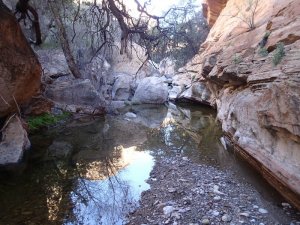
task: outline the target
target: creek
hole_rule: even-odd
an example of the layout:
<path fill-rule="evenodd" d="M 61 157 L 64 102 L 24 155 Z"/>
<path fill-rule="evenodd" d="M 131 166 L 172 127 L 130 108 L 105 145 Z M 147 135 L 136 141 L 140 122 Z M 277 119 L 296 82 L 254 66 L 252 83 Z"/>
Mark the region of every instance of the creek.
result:
<path fill-rule="evenodd" d="M 248 182 L 256 188 L 263 198 L 276 204 L 282 200 L 276 193 L 257 173 L 236 157 L 234 153 L 223 148 L 220 140 L 222 133 L 220 125 L 216 119 L 216 113 L 208 107 L 187 105 L 171 105 L 167 106 L 143 105 L 129 107 L 118 115 L 107 115 L 103 117 L 78 117 L 63 125 L 31 135 L 32 148 L 28 154 L 25 161 L 13 172 L 0 172 L 0 224 L 93 224 L 113 225 L 126 223 L 126 215 L 137 207 L 142 192 L 150 188 L 146 182 L 155 163 L 155 158 L 179 154 L 189 158 L 198 163 L 212 165 L 223 170 L 227 170 L 235 174 L 237 178 Z"/>

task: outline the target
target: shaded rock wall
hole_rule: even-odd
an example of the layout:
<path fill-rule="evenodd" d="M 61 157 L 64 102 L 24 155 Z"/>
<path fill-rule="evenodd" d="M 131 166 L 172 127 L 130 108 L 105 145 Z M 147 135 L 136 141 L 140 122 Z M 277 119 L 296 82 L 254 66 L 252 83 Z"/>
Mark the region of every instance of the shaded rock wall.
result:
<path fill-rule="evenodd" d="M 41 68 L 36 56 L 30 47 L 20 28 L 20 27 L 12 13 L 0 5 L 0 117 L 5 115 L 17 109 L 16 108 L 15 99 L 18 105 L 26 102 L 40 89 L 40 82 Z"/>
<path fill-rule="evenodd" d="M 233 144 L 243 152 L 244 157 L 251 161 L 255 161 L 258 168 L 269 182 L 289 200 L 300 208 L 300 105 L 300 18 L 300 8 L 299 1 L 285 0 L 258 1 L 253 16 L 254 25 L 253 30 L 241 17 L 251 19 L 251 6 L 246 1 L 236 0 L 229 0 L 218 17 L 218 7 L 208 3 L 207 12 L 209 21 L 213 21 L 212 17 L 217 19 L 210 32 L 206 41 L 201 47 L 199 54 L 189 63 L 187 70 L 197 71 L 197 80 L 206 84 L 212 94 L 210 104 L 218 108 L 218 118 L 222 123 L 222 127 Z M 284 55 L 278 65 L 274 65 L 274 59 L 278 57 L 278 53 L 275 49 L 278 43 L 283 43 L 284 49 Z"/>

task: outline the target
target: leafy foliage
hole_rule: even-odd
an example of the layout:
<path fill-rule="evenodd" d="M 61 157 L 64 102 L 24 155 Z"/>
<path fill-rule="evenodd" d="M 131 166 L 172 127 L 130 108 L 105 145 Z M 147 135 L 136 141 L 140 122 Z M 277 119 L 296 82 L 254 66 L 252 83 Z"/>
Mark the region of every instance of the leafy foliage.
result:
<path fill-rule="evenodd" d="M 259 48 L 258 52 L 260 56 L 264 57 L 268 56 L 269 52 L 268 51 L 264 46 L 263 48 Z"/>
<path fill-rule="evenodd" d="M 169 32 L 165 34 L 165 37 L 161 39 L 157 46 L 153 49 L 152 54 L 152 59 L 156 62 L 160 62 L 163 58 L 167 57 L 171 57 L 175 59 L 177 68 L 184 66 L 194 55 L 198 53 L 200 46 L 205 40 L 209 32 L 209 28 L 205 19 L 201 11 L 195 11 L 196 9 L 194 5 L 190 1 L 190 5 L 186 9 L 185 13 L 174 11 L 168 15 L 168 16 L 165 20 L 164 26 L 169 28 Z"/>
<path fill-rule="evenodd" d="M 57 124 L 58 122 L 67 118 L 70 116 L 70 113 L 64 112 L 64 113 L 59 115 L 55 115 L 48 113 L 43 114 L 38 116 L 32 117 L 30 117 L 27 121 L 29 128 L 30 131 L 32 131 L 40 129 L 40 128 L 49 126 Z"/>
<path fill-rule="evenodd" d="M 232 60 L 235 65 L 237 65 L 241 63 L 242 61 L 242 59 L 240 55 L 236 54 L 234 55 Z"/>
<path fill-rule="evenodd" d="M 282 59 L 285 55 L 285 53 L 284 44 L 280 42 L 281 43 L 277 43 L 277 46 L 274 52 L 273 58 L 272 62 L 273 61 L 274 66 L 278 65 L 281 61 Z"/>

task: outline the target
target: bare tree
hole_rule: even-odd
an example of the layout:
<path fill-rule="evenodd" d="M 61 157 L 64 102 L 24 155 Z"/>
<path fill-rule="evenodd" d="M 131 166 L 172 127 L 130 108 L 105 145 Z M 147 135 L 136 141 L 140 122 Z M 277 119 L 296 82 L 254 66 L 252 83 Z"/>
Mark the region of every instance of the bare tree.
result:
<path fill-rule="evenodd" d="M 15 11 L 15 16 L 20 15 L 19 19 L 18 17 L 18 22 L 22 21 L 23 20 L 25 26 L 26 24 L 26 18 L 28 18 L 31 22 L 34 28 L 36 36 L 36 41 L 32 43 L 39 45 L 42 43 L 40 26 L 39 23 L 39 17 L 37 11 L 29 4 L 29 0 L 18 0 Z M 30 15 L 30 13 L 33 17 L 32 19 Z"/>
<path fill-rule="evenodd" d="M 80 71 L 77 65 L 71 50 L 69 42 L 67 33 L 60 14 L 56 0 L 49 0 L 48 3 L 50 9 L 58 29 L 58 34 L 61 46 L 67 62 L 69 68 L 75 78 L 81 78 L 82 76 Z"/>

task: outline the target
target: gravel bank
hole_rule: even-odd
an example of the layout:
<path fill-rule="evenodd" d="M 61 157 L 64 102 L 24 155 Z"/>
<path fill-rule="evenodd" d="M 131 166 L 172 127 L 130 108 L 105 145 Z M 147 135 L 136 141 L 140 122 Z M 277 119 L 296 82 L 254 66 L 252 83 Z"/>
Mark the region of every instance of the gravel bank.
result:
<path fill-rule="evenodd" d="M 156 164 L 147 182 L 151 185 L 151 189 L 147 191 L 143 192 L 140 203 L 140 207 L 135 211 L 128 215 L 128 225 L 170 224 L 175 225 L 226 224 L 254 224 L 261 225 L 288 224 L 295 225 L 300 224 L 300 214 L 287 203 L 282 203 L 278 205 L 266 201 L 260 195 L 250 184 L 241 181 L 229 172 L 220 170 L 214 167 L 205 165 L 200 165 L 192 162 L 187 157 L 175 156 L 176 157 L 160 158 L 156 158 Z"/>

